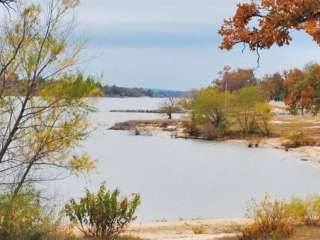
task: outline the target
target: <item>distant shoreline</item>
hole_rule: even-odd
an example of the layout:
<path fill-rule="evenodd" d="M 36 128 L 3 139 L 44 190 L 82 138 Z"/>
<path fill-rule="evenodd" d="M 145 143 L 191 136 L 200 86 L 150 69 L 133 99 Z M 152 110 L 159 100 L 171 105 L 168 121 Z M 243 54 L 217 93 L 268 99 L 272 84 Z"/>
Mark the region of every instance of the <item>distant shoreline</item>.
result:
<path fill-rule="evenodd" d="M 110 110 L 110 112 L 117 113 L 148 113 L 161 114 L 165 114 L 162 111 L 158 110 L 148 110 L 139 109 L 135 110 Z M 173 112 L 173 114 L 183 114 L 187 112 L 185 111 L 175 111 L 177 112 Z"/>

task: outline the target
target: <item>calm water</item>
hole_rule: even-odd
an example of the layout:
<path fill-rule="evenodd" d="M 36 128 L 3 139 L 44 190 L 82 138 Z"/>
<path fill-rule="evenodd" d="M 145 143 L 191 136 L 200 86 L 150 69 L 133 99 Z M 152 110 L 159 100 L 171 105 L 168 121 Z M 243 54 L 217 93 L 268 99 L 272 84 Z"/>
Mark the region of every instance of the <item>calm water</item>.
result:
<path fill-rule="evenodd" d="M 221 218 L 240 217 L 244 216 L 248 201 L 253 198 L 261 199 L 266 191 L 276 198 L 287 198 L 293 196 L 303 196 L 320 192 L 320 168 L 312 162 L 302 162 L 297 155 L 274 149 L 248 149 L 245 144 L 233 143 L 220 143 L 177 139 L 173 139 L 166 134 L 158 134 L 154 136 L 134 136 L 127 132 L 107 130 L 113 123 L 130 119 L 145 119 L 164 117 L 156 114 L 110 113 L 110 109 L 156 109 L 163 100 L 146 98 L 132 99 L 103 99 L 96 103 L 99 111 L 92 116 L 93 122 L 97 129 L 83 145 L 82 150 L 89 152 L 92 157 L 98 161 L 98 169 L 87 178 L 72 178 L 56 183 L 50 188 L 62 202 L 71 198 L 82 196 L 84 187 L 96 190 L 99 184 L 105 180 L 110 187 L 119 187 L 123 193 L 140 193 L 142 198 L 142 204 L 138 212 L 139 220 L 144 221 L 155 219 L 200 218 Z"/>

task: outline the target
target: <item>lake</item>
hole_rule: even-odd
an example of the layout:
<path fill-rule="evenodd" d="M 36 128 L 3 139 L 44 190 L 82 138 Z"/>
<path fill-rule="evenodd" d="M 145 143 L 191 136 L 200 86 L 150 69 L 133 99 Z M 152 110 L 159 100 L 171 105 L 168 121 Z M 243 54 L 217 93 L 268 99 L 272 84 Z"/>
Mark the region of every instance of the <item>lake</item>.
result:
<path fill-rule="evenodd" d="M 49 189 L 61 203 L 73 197 L 77 198 L 83 195 L 85 186 L 95 191 L 101 182 L 105 181 L 109 187 L 119 187 L 123 194 L 140 193 L 142 200 L 138 215 L 140 221 L 146 221 L 158 219 L 201 218 L 223 218 L 244 217 L 248 202 L 252 199 L 261 199 L 266 192 L 277 198 L 288 198 L 294 196 L 303 196 L 320 192 L 320 167 L 315 163 L 301 161 L 299 156 L 293 153 L 267 148 L 249 149 L 245 144 L 232 142 L 212 142 L 178 139 L 171 138 L 169 134 L 161 133 L 150 136 L 135 136 L 125 131 L 112 131 L 106 130 L 117 122 L 132 119 L 148 119 L 165 118 L 158 114 L 128 113 L 110 113 L 110 109 L 156 109 L 163 99 L 143 98 L 105 98 L 95 102 L 99 112 L 92 114 L 92 123 L 96 129 L 87 141 L 82 144 L 81 151 L 87 151 L 92 157 L 98 161 L 97 168 L 87 177 L 74 177 L 51 184 Z"/>

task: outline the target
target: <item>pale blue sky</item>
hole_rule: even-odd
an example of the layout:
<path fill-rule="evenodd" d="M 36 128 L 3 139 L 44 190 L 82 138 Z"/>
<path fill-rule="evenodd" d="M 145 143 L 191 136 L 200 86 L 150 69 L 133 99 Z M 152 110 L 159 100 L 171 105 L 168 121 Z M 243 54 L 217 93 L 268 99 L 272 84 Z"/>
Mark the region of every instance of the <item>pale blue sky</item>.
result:
<path fill-rule="evenodd" d="M 88 73 L 98 74 L 103 73 L 105 83 L 123 86 L 184 90 L 206 86 L 217 76 L 217 72 L 226 64 L 230 65 L 234 68 L 243 67 L 256 68 L 256 54 L 247 52 L 242 54 L 240 47 L 229 52 L 219 50 L 220 37 L 217 32 L 224 18 L 230 16 L 234 13 L 236 5 L 239 1 L 235 0 L 99 0 L 83 0 L 77 12 L 79 26 L 77 31 L 82 38 L 87 40 L 88 48 L 82 59 L 91 59 L 81 67 Z M 318 61 L 320 49 L 305 33 L 294 33 L 294 41 L 290 47 L 278 48 L 262 52 L 261 67 L 256 71 L 259 76 L 269 72 L 280 71 L 297 66 L 301 67 L 311 61 Z"/>

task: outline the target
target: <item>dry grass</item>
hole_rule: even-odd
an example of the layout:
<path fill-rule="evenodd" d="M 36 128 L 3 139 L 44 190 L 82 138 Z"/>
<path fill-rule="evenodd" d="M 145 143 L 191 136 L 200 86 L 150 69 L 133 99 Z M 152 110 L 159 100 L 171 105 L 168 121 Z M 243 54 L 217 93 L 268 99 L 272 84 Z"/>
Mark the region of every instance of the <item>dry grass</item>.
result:
<path fill-rule="evenodd" d="M 200 234 L 204 234 L 206 231 L 206 227 L 203 225 L 198 225 L 200 226 L 196 226 L 192 227 L 192 232 L 197 235 Z"/>
<path fill-rule="evenodd" d="M 272 121 L 273 129 L 273 133 L 279 136 L 281 136 L 287 133 L 287 132 L 302 131 L 309 136 L 319 141 L 320 141 L 320 116 L 315 117 L 310 114 L 307 114 L 303 116 L 280 115 L 274 116 L 274 117 Z"/>
<path fill-rule="evenodd" d="M 117 240 L 145 240 L 147 239 L 143 239 L 135 236 L 128 235 L 125 235 L 118 237 Z"/>
<path fill-rule="evenodd" d="M 296 229 L 294 236 L 289 239 L 290 240 L 319 240 L 320 238 L 320 227 L 300 227 Z"/>
<path fill-rule="evenodd" d="M 159 240 L 176 239 L 182 240 L 201 239 L 213 239 L 213 237 L 210 238 L 211 234 L 228 233 L 239 233 L 240 226 L 252 223 L 252 220 L 246 219 L 233 219 L 217 220 L 211 219 L 213 220 L 195 220 L 189 221 L 167 222 L 153 222 L 153 223 L 131 226 L 127 234 L 130 236 L 136 236 L 134 237 L 124 238 L 120 240 L 126 240 L 155 239 Z M 296 226 L 294 235 L 286 240 L 320 240 L 320 227 L 308 226 Z M 198 234 L 193 233 L 192 228 L 196 228 L 198 227 L 205 228 L 205 233 L 203 236 Z M 232 236 L 225 235 L 220 239 L 226 240 L 230 239 L 232 240 L 236 240 L 239 238 Z"/>

